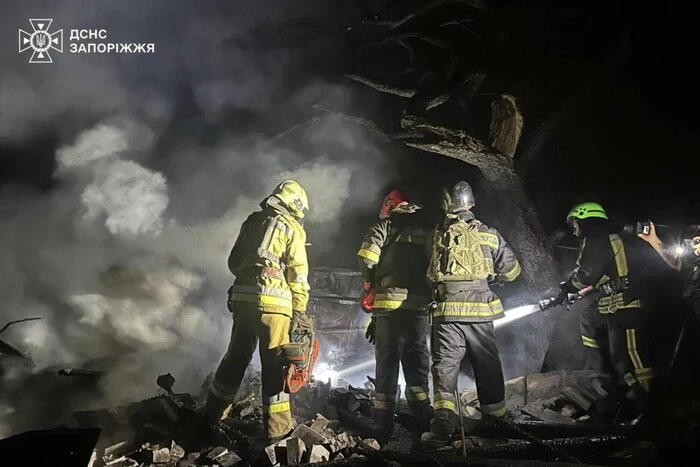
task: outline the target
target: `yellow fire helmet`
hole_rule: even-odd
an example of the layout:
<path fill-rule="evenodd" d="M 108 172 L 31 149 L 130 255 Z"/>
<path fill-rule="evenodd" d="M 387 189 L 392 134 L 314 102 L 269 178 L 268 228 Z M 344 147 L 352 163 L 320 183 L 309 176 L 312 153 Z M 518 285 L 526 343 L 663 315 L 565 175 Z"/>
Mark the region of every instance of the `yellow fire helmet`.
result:
<path fill-rule="evenodd" d="M 306 192 L 300 184 L 292 180 L 286 180 L 276 187 L 271 195 L 279 199 L 282 203 L 290 212 L 294 216 L 301 220 L 309 209 L 309 204 Z"/>

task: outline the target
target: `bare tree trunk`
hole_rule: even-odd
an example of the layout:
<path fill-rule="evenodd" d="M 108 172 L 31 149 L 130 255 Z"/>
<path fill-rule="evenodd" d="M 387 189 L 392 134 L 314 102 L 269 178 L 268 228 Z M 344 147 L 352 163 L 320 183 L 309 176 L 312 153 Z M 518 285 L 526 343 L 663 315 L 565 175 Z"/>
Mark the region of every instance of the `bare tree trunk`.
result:
<path fill-rule="evenodd" d="M 420 123 L 417 119 L 405 116 L 401 123 L 405 130 L 428 132 L 440 136 L 443 140 L 437 143 L 403 142 L 408 146 L 461 160 L 480 169 L 485 181 L 485 188 L 491 194 L 494 206 L 498 206 L 499 230 L 513 246 L 521 260 L 524 276 L 531 291 L 536 295 L 541 293 L 555 285 L 557 276 L 554 259 L 543 243 L 544 237 L 538 217 L 524 189 L 522 182 L 514 170 L 513 159 L 486 145 L 462 131 Z"/>

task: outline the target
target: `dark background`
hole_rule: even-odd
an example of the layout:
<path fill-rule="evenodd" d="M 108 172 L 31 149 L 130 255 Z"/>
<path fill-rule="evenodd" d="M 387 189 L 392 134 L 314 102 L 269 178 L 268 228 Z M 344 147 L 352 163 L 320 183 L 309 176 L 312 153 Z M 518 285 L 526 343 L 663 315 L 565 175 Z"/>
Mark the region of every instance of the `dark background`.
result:
<path fill-rule="evenodd" d="M 601 202 L 615 219 L 626 222 L 649 217 L 660 223 L 700 223 L 700 210 L 695 192 L 695 85 L 696 81 L 693 17 L 676 1 L 646 7 L 628 2 L 521 2 L 502 2 L 492 7 L 480 27 L 481 40 L 475 48 L 475 60 L 489 75 L 464 118 L 465 126 L 486 140 L 488 106 L 493 94 L 507 92 L 516 96 L 526 124 L 516 156 L 516 165 L 539 214 L 546 233 L 562 227 L 566 213 L 573 203 L 586 200 Z M 54 152 L 59 142 L 51 127 L 37 128 L 34 136 L 18 146 L 0 143 L 0 184 L 20 183 L 48 191 L 53 186 Z M 461 178 L 475 181 L 475 172 L 462 163 L 431 154 L 421 153 L 396 144 L 388 148 L 400 176 L 387 181 L 386 192 L 393 186 L 418 187 L 428 194 Z M 375 205 L 341 218 L 347 242 L 357 245 L 366 226 L 375 218 L 381 199 Z M 335 256 L 311 259 L 327 265 L 354 267 L 354 250 L 346 248 Z M 189 105 L 187 85 L 183 85 L 178 117 L 187 122 L 198 119 Z M 499 206 L 477 206 L 477 213 L 496 223 Z M 367 89 L 367 100 L 385 98 Z M 392 100 L 394 114 L 400 111 L 396 100 Z"/>

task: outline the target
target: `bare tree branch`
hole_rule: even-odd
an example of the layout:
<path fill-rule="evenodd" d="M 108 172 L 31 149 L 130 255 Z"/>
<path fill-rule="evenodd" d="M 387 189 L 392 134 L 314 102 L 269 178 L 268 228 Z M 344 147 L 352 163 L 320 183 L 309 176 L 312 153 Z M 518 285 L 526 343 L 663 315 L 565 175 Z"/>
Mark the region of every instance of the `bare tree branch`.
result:
<path fill-rule="evenodd" d="M 285 137 L 299 129 L 305 127 L 322 120 L 335 117 L 354 124 L 364 127 L 382 143 L 386 143 L 394 141 L 414 140 L 424 138 L 423 134 L 413 131 L 405 131 L 389 134 L 382 130 L 371 120 L 346 114 L 326 108 L 316 103 L 313 108 L 324 113 L 321 115 L 315 115 L 306 120 L 296 124 L 269 139 L 266 144 L 271 144 Z"/>
<path fill-rule="evenodd" d="M 403 89 L 388 85 L 357 74 L 345 74 L 344 76 L 354 81 L 361 83 L 380 92 L 406 98 L 412 98 L 418 91 L 414 89 Z"/>
<path fill-rule="evenodd" d="M 386 45 L 393 40 L 417 39 L 442 49 L 449 50 L 453 48 L 449 42 L 443 40 L 431 35 L 420 33 L 403 33 L 393 36 L 389 37 L 385 39 L 381 42 L 382 45 Z"/>
<path fill-rule="evenodd" d="M 32 318 L 27 318 L 8 322 L 1 330 L 0 328 L 0 334 L 3 332 L 12 325 L 23 322 L 43 319 L 40 317 L 34 317 Z"/>
<path fill-rule="evenodd" d="M 480 39 L 482 37 L 464 24 L 470 22 L 476 21 L 473 19 L 468 19 L 466 20 L 451 20 L 441 24 L 437 27 L 457 26 L 467 31 Z"/>
<path fill-rule="evenodd" d="M 391 30 L 393 30 L 403 25 L 409 21 L 441 5 L 452 3 L 456 3 L 474 6 L 474 2 L 467 0 L 434 0 L 434 1 L 393 21 L 387 22 L 386 20 L 382 21 L 383 25 L 389 26 Z M 380 22 L 378 20 L 375 24 Z"/>

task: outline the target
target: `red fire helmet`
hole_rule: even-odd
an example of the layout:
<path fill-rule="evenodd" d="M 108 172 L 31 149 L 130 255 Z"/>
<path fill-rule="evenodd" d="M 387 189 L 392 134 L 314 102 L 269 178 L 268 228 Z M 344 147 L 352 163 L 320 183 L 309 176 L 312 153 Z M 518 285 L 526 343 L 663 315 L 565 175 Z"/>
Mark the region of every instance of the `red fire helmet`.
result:
<path fill-rule="evenodd" d="M 403 195 L 398 189 L 394 189 L 386 196 L 382 204 L 379 215 L 380 219 L 385 219 L 389 217 L 391 213 L 394 208 L 402 204 L 406 204 L 408 202 Z"/>

